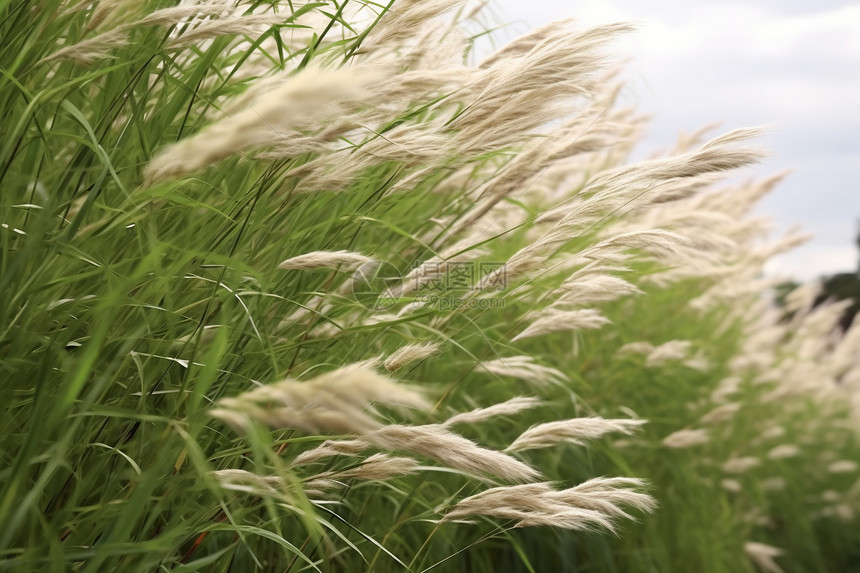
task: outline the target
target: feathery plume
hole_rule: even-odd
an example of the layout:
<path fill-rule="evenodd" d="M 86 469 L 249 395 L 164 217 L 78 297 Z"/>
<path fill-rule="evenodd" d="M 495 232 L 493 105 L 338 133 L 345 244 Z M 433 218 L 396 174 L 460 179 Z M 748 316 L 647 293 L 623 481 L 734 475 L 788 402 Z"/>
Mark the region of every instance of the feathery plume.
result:
<path fill-rule="evenodd" d="M 282 262 L 278 266 L 279 269 L 291 270 L 305 270 L 319 268 L 336 268 L 341 267 L 352 268 L 366 263 L 370 263 L 375 260 L 362 254 L 343 250 L 337 251 L 316 251 L 293 257 Z"/>
<path fill-rule="evenodd" d="M 706 358 L 700 349 L 694 356 L 683 361 L 682 364 L 689 368 L 702 372 L 707 372 L 711 367 L 711 362 Z"/>
<path fill-rule="evenodd" d="M 639 176 L 659 180 L 678 178 L 692 178 L 711 173 L 729 171 L 752 165 L 768 157 L 765 152 L 756 149 L 733 147 L 739 143 L 759 136 L 765 131 L 761 128 L 745 128 L 731 131 L 710 141 L 699 149 L 672 157 L 647 160 L 622 167 L 617 174 L 611 172 L 599 178 L 599 184 L 604 186 L 634 172 Z"/>
<path fill-rule="evenodd" d="M 643 485 L 643 481 L 633 478 L 594 478 L 575 487 L 558 491 L 553 489 L 550 483 L 541 483 L 492 488 L 459 501 L 444 517 L 443 522 L 468 516 L 479 515 L 517 521 L 516 527 L 543 525 L 581 531 L 592 531 L 601 527 L 614 532 L 614 521 L 618 518 L 631 518 L 622 506 L 630 506 L 643 511 L 652 511 L 656 505 L 652 497 L 634 490 Z"/>
<path fill-rule="evenodd" d="M 595 303 L 611 301 L 632 294 L 639 294 L 643 293 L 638 287 L 618 277 L 606 274 L 590 273 L 582 275 L 576 273 L 562 283 L 558 290 L 561 294 L 560 301 L 584 306 Z"/>
<path fill-rule="evenodd" d="M 720 486 L 725 490 L 732 493 L 738 493 L 742 491 L 742 487 L 741 483 L 736 480 L 728 478 L 720 480 Z"/>
<path fill-rule="evenodd" d="M 529 397 L 516 397 L 509 400 L 485 408 L 481 408 L 455 415 L 445 421 L 442 425 L 447 426 L 458 424 L 471 424 L 483 421 L 493 417 L 504 415 L 510 415 L 539 406 L 542 402 L 539 398 Z"/>
<path fill-rule="evenodd" d="M 90 16 L 87 28 L 89 30 L 111 28 L 130 19 L 134 19 L 138 16 L 137 12 L 143 7 L 140 3 L 133 0 L 100 0 Z"/>
<path fill-rule="evenodd" d="M 176 6 L 157 10 L 141 18 L 133 18 L 135 22 L 125 22 L 105 32 L 62 48 L 44 60 L 69 60 L 81 65 L 89 65 L 107 56 L 112 49 L 130 45 L 129 35 L 133 29 L 150 26 L 166 27 L 184 25 L 181 31 L 174 30 L 167 47 L 175 50 L 198 44 L 201 40 L 230 35 L 259 34 L 273 26 L 284 22 L 285 17 L 274 13 L 241 15 L 237 14 L 229 15 L 230 5 L 222 2 L 203 2 L 182 6 Z M 109 27 L 113 20 L 125 19 L 139 7 L 137 2 L 100 2 L 91 19 L 89 29 Z M 117 17 L 106 19 L 106 15 Z M 214 16 L 221 16 L 215 19 L 208 19 Z"/>
<path fill-rule="evenodd" d="M 391 49 L 419 35 L 427 24 L 446 12 L 463 0 L 405 0 L 390 5 L 383 17 L 370 32 L 369 36 L 362 44 L 357 53 L 362 54 L 370 53 L 384 49 Z"/>
<path fill-rule="evenodd" d="M 203 21 L 185 30 L 168 41 L 168 49 L 179 50 L 194 46 L 210 39 L 227 36 L 245 36 L 258 37 L 267 30 L 278 24 L 283 24 L 286 19 L 285 16 L 273 13 L 264 13 L 260 14 L 238 15 Z"/>
<path fill-rule="evenodd" d="M 478 369 L 500 376 L 508 376 L 518 378 L 538 386 L 559 385 L 569 382 L 569 378 L 559 370 L 536 363 L 533 356 L 521 355 L 501 358 L 489 361 L 482 361 L 477 364 Z"/>
<path fill-rule="evenodd" d="M 265 495 L 272 496 L 283 495 L 285 485 L 283 480 L 277 476 L 262 476 L 245 470 L 237 469 L 225 469 L 212 472 L 213 475 L 224 489 L 249 493 L 256 495 Z"/>
<path fill-rule="evenodd" d="M 306 482 L 308 486 L 317 489 L 323 489 L 333 481 L 347 479 L 356 479 L 365 481 L 374 480 L 384 480 L 399 476 L 415 474 L 419 467 L 418 462 L 412 458 L 391 456 L 382 453 L 378 453 L 370 456 L 355 467 L 340 471 L 334 471 L 326 472 L 313 476 Z"/>
<path fill-rule="evenodd" d="M 829 464 L 827 467 L 827 471 L 833 474 L 848 473 L 852 473 L 858 471 L 858 466 L 857 462 L 850 460 L 839 460 Z"/>
<path fill-rule="evenodd" d="M 412 344 L 401 347 L 387 357 L 383 364 L 384 368 L 389 371 L 396 371 L 405 366 L 411 363 L 425 359 L 437 353 L 441 347 L 440 343 L 431 342 L 421 344 Z"/>
<path fill-rule="evenodd" d="M 681 449 L 704 444 L 710 441 L 710 437 L 707 430 L 703 429 L 682 429 L 671 434 L 663 439 L 662 443 L 667 447 L 674 449 Z"/>
<path fill-rule="evenodd" d="M 724 422 L 732 418 L 741 407 L 741 403 L 729 403 L 718 406 L 700 418 L 700 424 L 716 424 Z"/>
<path fill-rule="evenodd" d="M 145 179 L 150 182 L 181 177 L 239 152 L 289 139 L 295 130 L 316 128 L 368 102 L 372 89 L 384 79 L 379 70 L 355 67 L 333 70 L 306 68 L 262 93 L 257 89 L 252 95 L 244 94 L 243 98 L 247 103 L 226 116 L 212 123 L 199 132 L 159 151 L 146 168 Z"/>
<path fill-rule="evenodd" d="M 672 340 L 658 346 L 648 354 L 645 364 L 649 367 L 654 367 L 671 360 L 680 360 L 686 358 L 692 342 L 684 340 Z"/>
<path fill-rule="evenodd" d="M 764 440 L 780 438 L 786 435 L 786 431 L 783 426 L 775 425 L 776 426 L 771 426 L 766 429 L 760 434 L 760 438 Z"/>
<path fill-rule="evenodd" d="M 822 508 L 817 514 L 817 516 L 824 517 L 836 518 L 846 522 L 854 521 L 855 517 L 855 511 L 852 506 L 842 503 Z"/>
<path fill-rule="evenodd" d="M 616 352 L 616 356 L 626 356 L 634 354 L 648 354 L 654 350 L 654 346 L 650 343 L 643 341 L 638 341 L 636 342 L 628 343 L 619 348 Z"/>
<path fill-rule="evenodd" d="M 724 463 L 721 468 L 725 473 L 738 474 L 744 473 L 751 469 L 760 465 L 761 464 L 761 460 L 755 457 L 748 456 L 744 457 L 731 458 Z"/>
<path fill-rule="evenodd" d="M 724 401 L 734 394 L 738 392 L 742 381 L 740 377 L 736 376 L 731 376 L 723 379 L 718 383 L 715 389 L 711 394 L 711 400 L 716 403 L 720 403 Z"/>
<path fill-rule="evenodd" d="M 520 57 L 492 59 L 475 74 L 473 81 L 465 86 L 465 91 L 471 96 L 464 111 L 458 114 L 450 124 L 455 131 L 455 146 L 469 153 L 482 153 L 513 144 L 565 111 L 573 108 L 572 98 L 592 93 L 596 90 L 598 73 L 606 63 L 599 53 L 606 39 L 630 29 L 620 24 L 602 26 L 584 30 L 576 30 L 569 21 L 559 21 L 544 27 L 542 38 Z M 468 226 L 475 221 L 467 215 Z M 522 109 L 529 109 L 529 114 L 523 114 Z M 500 199 L 504 193 L 495 195 Z"/>
<path fill-rule="evenodd" d="M 296 456 L 292 463 L 295 466 L 309 464 L 330 457 L 339 455 L 352 456 L 357 454 L 368 447 L 367 443 L 359 439 L 354 440 L 327 440 L 320 445 L 314 448 L 305 451 Z"/>
<path fill-rule="evenodd" d="M 386 425 L 365 435 L 364 439 L 378 447 L 390 451 L 409 451 L 435 460 L 446 466 L 477 477 L 494 476 L 513 482 L 530 482 L 540 477 L 540 472 L 512 457 L 500 452 L 483 448 L 463 437 L 450 432 L 442 425 L 409 426 L 395 425 Z"/>
<path fill-rule="evenodd" d="M 767 459 L 776 460 L 786 459 L 799 456 L 801 452 L 800 448 L 792 444 L 782 444 L 770 449 L 766 455 Z"/>
<path fill-rule="evenodd" d="M 783 554 L 783 550 L 769 545 L 757 542 L 746 542 L 744 545 L 744 550 L 748 557 L 763 571 L 769 573 L 784 573 L 783 569 L 776 564 L 774 558 L 778 557 Z"/>
<path fill-rule="evenodd" d="M 596 329 L 612 322 L 595 309 L 581 309 L 569 311 L 549 311 L 541 314 L 525 329 L 511 340 L 513 341 L 552 333 L 585 329 Z"/>
<path fill-rule="evenodd" d="M 319 376 L 307 382 L 301 382 L 290 379 L 253 389 L 234 398 L 224 398 L 218 401 L 218 407 L 210 411 L 211 416 L 221 419 L 239 431 L 247 431 L 252 420 L 259 422 L 274 428 L 296 427 L 309 432 L 331 431 L 362 434 L 381 426 L 368 412 L 373 402 L 394 406 L 404 406 L 429 410 L 429 403 L 415 391 L 398 384 L 366 368 L 358 366 L 348 366 Z"/>
<path fill-rule="evenodd" d="M 517 521 L 516 527 L 544 525 L 569 529 L 576 531 L 593 531 L 600 528 L 612 530 L 613 526 L 611 519 L 599 511 L 572 507 L 561 507 L 550 503 L 546 496 L 553 490 L 548 483 L 541 483 L 492 488 L 459 501 L 444 517 L 443 522 L 477 515 Z"/>
<path fill-rule="evenodd" d="M 551 422 L 534 426 L 521 434 L 505 451 L 520 451 L 548 447 L 555 445 L 560 442 L 567 442 L 585 446 L 587 441 L 598 439 L 609 433 L 619 433 L 630 436 L 644 424 L 646 420 L 606 419 L 599 417 L 588 417 Z"/>
<path fill-rule="evenodd" d="M 128 31 L 124 29 L 114 29 L 94 37 L 80 41 L 60 49 L 47 57 L 44 61 L 61 60 L 70 60 L 79 65 L 90 65 L 107 56 L 110 50 L 126 45 L 128 41 Z"/>
<path fill-rule="evenodd" d="M 638 478 L 616 477 L 595 477 L 569 489 L 549 493 L 547 497 L 574 506 L 599 511 L 613 518 L 618 517 L 632 519 L 630 515 L 623 510 L 621 506 L 630 506 L 640 511 L 651 512 L 656 508 L 656 502 L 650 495 L 635 491 L 644 487 L 647 482 Z"/>

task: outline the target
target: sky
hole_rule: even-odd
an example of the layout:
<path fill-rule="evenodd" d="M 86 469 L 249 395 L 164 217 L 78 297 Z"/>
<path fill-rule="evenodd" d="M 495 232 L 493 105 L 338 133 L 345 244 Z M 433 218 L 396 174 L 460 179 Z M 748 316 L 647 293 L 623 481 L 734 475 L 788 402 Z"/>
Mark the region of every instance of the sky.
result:
<path fill-rule="evenodd" d="M 584 25 L 613 22 L 632 22 L 638 30 L 618 43 L 612 52 L 621 60 L 628 60 L 622 102 L 652 116 L 647 135 L 633 155 L 640 158 L 672 144 L 680 133 L 689 133 L 714 122 L 720 125 L 712 134 L 736 128 L 769 125 L 771 130 L 758 142 L 772 153 L 771 159 L 747 172 L 759 178 L 788 169 L 792 172 L 762 203 L 755 214 L 768 216 L 774 223 L 774 238 L 795 225 L 814 236 L 807 244 L 768 263 L 766 273 L 805 280 L 840 272 L 855 272 L 858 268 L 857 237 L 860 219 L 860 2 L 829 0 L 756 0 L 744 3 L 727 0 L 576 0 L 493 0 L 488 8 L 494 20 L 508 24 L 498 35 L 509 40 L 533 27 L 561 18 L 575 18 Z"/>

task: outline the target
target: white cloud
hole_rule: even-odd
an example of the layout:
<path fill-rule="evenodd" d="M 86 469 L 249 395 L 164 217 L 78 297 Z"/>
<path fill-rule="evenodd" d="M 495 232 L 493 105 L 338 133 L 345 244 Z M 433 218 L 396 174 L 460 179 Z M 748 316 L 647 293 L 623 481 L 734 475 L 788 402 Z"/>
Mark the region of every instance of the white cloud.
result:
<path fill-rule="evenodd" d="M 765 274 L 774 277 L 793 277 L 802 281 L 813 280 L 822 276 L 839 272 L 851 273 L 857 271 L 858 263 L 858 254 L 856 249 L 849 246 L 810 245 L 773 258 L 765 265 Z"/>
<path fill-rule="evenodd" d="M 822 235 L 797 255 L 786 255 L 779 264 L 807 278 L 811 273 L 844 271 L 846 261 L 854 261 L 852 244 L 860 206 L 860 3 L 829 0 L 759 0 L 755 4 L 717 0 L 681 2 L 665 0 L 584 0 L 573 3 L 562 0 L 495 0 L 496 12 L 501 21 L 521 20 L 536 26 L 563 17 L 575 17 L 585 25 L 621 21 L 636 21 L 640 29 L 629 38 L 618 43 L 617 53 L 630 58 L 626 99 L 654 117 L 642 153 L 670 144 L 678 134 L 719 120 L 723 129 L 772 123 L 774 130 L 763 142 L 775 151 L 775 159 L 755 171 L 762 176 L 792 166 L 794 173 L 762 205 L 781 230 L 799 222 L 808 230 Z M 522 24 L 512 30 L 521 32 L 527 29 Z"/>

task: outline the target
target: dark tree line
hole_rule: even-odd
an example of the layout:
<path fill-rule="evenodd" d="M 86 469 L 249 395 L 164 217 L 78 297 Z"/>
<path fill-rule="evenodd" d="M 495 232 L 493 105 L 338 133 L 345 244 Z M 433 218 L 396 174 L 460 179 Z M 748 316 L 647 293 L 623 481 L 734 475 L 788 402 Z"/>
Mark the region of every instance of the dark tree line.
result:
<path fill-rule="evenodd" d="M 823 278 L 822 293 L 814 300 L 816 306 L 830 300 L 853 300 L 852 304 L 845 310 L 840 322 L 843 330 L 847 330 L 860 310 L 860 257 L 858 257 L 857 267 L 854 272 L 837 273 Z M 860 231 L 854 241 L 860 254 Z M 860 221 L 857 228 L 860 229 Z"/>
<path fill-rule="evenodd" d="M 838 273 L 822 278 L 822 291 L 814 301 L 814 307 L 828 301 L 853 300 L 852 304 L 846 308 L 840 321 L 843 331 L 850 327 L 855 317 L 860 311 L 860 231 L 854 241 L 858 249 L 858 260 L 857 269 L 852 272 Z M 792 281 L 777 286 L 777 300 L 781 305 L 786 295 L 800 284 Z M 858 221 L 858 229 L 860 229 L 860 221 Z"/>
<path fill-rule="evenodd" d="M 854 302 L 844 310 L 840 323 L 843 330 L 847 330 L 850 326 L 855 316 L 860 310 L 860 280 L 858 280 L 858 272 L 852 273 L 843 273 L 835 274 L 825 278 L 823 282 L 823 291 L 816 299 L 814 304 L 818 305 L 828 300 L 845 300 L 850 299 Z"/>

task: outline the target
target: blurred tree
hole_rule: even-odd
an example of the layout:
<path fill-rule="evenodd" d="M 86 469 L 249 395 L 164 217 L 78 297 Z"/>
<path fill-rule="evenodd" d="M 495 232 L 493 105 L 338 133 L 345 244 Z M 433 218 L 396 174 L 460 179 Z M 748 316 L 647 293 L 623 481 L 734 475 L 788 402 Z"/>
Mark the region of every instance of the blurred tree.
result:
<path fill-rule="evenodd" d="M 853 303 L 845 310 L 840 321 L 841 325 L 844 331 L 851 325 L 855 316 L 860 310 L 860 281 L 856 272 L 850 273 L 839 273 L 825 278 L 822 285 L 822 292 L 815 301 L 815 305 L 820 304 L 827 300 L 839 300 L 852 299 Z"/>
<path fill-rule="evenodd" d="M 860 220 L 858 220 L 858 234 L 855 240 L 858 251 L 858 267 L 852 272 L 840 273 L 824 278 L 822 285 L 822 292 L 815 301 L 815 306 L 827 300 L 840 300 L 853 299 L 853 304 L 846 309 L 840 322 L 844 331 L 852 324 L 855 315 L 860 311 Z"/>
<path fill-rule="evenodd" d="M 784 307 L 786 303 L 786 296 L 803 284 L 795 280 L 789 280 L 779 284 L 774 287 L 776 304 L 780 307 Z"/>

